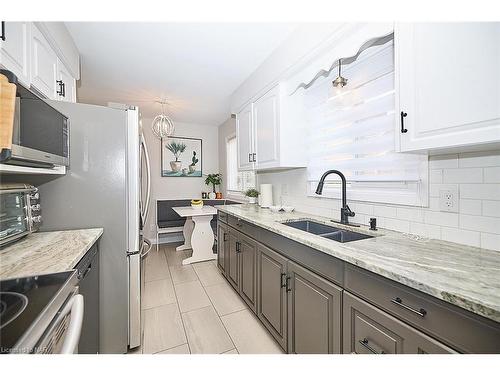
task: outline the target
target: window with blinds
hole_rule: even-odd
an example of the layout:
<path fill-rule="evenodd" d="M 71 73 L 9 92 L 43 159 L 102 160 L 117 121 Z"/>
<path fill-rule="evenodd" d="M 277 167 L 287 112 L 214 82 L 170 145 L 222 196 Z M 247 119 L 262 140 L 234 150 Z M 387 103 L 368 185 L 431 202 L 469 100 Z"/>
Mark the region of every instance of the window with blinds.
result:
<path fill-rule="evenodd" d="M 237 158 L 237 146 L 236 135 L 227 139 L 226 146 L 227 174 L 227 190 L 230 192 L 243 192 L 251 188 L 255 188 L 255 173 L 251 171 L 238 171 Z"/>
<path fill-rule="evenodd" d="M 338 76 L 338 69 L 334 69 L 329 76 L 318 79 L 313 86 L 304 91 L 305 113 L 308 125 L 308 179 L 312 196 L 319 179 L 326 170 L 337 169 L 344 173 L 349 183 L 349 199 L 412 205 L 426 205 L 427 186 L 427 157 L 415 154 L 395 153 L 396 135 L 395 121 L 394 54 L 393 40 L 384 45 L 370 48 L 364 51 L 355 62 L 342 67 L 342 75 L 349 80 L 344 88 L 333 88 L 332 81 Z M 325 186 L 323 194 L 328 197 L 339 197 L 338 180 L 332 175 Z"/>

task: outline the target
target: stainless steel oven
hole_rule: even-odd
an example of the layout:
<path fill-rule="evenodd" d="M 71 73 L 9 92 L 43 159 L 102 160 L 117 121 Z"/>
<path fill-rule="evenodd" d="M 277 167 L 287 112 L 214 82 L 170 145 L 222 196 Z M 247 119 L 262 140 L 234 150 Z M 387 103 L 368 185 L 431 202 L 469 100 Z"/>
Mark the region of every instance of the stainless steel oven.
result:
<path fill-rule="evenodd" d="M 4 246 L 23 237 L 29 233 L 37 231 L 41 222 L 41 212 L 38 189 L 34 186 L 22 184 L 0 184 L 0 247 Z"/>
<path fill-rule="evenodd" d="M 69 166 L 69 119 L 50 105 L 48 101 L 39 97 L 19 83 L 16 76 L 9 71 L 0 70 L 0 74 L 6 75 L 10 83 L 16 84 L 16 93 L 11 148 L 2 148 L 0 156 L 0 162 L 10 164 L 51 168 L 55 166 Z"/>

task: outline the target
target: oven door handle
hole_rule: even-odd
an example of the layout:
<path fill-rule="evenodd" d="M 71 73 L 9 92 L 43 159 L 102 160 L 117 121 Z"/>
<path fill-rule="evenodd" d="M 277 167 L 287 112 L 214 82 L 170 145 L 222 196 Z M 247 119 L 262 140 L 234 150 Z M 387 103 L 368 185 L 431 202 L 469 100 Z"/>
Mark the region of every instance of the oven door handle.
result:
<path fill-rule="evenodd" d="M 80 338 L 82 328 L 84 311 L 84 300 L 82 294 L 78 294 L 73 296 L 61 313 L 61 318 L 63 318 L 70 313 L 70 321 L 60 354 L 73 354 L 77 349 Z"/>

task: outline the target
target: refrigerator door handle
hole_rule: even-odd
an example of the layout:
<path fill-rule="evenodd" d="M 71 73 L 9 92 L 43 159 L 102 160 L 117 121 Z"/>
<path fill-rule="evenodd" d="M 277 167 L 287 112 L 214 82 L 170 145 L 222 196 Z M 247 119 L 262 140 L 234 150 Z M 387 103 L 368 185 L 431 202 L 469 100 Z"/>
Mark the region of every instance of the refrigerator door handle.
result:
<path fill-rule="evenodd" d="M 147 217 L 148 217 L 150 198 L 151 183 L 150 162 L 149 155 L 146 144 L 143 133 L 142 135 L 141 133 L 141 142 L 140 140 L 142 151 L 143 151 L 146 164 L 147 183 L 146 198 L 145 204 L 143 208 L 143 212 L 141 213 L 143 226 L 146 224 Z"/>

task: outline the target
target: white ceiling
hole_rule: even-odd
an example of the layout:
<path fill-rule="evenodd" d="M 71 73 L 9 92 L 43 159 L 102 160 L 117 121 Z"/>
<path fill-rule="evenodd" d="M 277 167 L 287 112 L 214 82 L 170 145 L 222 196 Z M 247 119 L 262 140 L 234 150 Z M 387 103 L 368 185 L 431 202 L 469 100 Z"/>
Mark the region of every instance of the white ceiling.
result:
<path fill-rule="evenodd" d="M 213 125 L 219 125 L 229 117 L 229 96 L 273 51 L 296 28 L 296 24 L 286 23 L 115 23 L 78 22 L 65 23 L 76 44 L 81 56 L 81 80 L 77 95 L 80 102 L 105 105 L 109 102 L 115 102 L 138 105 L 144 117 L 151 118 L 160 112 L 161 106 L 153 101 L 163 98 L 168 100 L 167 112 L 174 121 Z"/>

